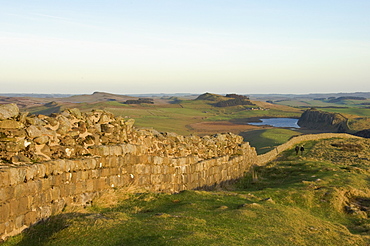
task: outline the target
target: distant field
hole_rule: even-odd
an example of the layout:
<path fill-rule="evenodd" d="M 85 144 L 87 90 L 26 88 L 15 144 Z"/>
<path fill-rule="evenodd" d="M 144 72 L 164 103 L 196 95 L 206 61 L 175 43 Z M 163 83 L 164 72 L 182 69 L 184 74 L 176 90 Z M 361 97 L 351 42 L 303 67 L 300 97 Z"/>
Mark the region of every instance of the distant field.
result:
<path fill-rule="evenodd" d="M 228 131 L 227 126 L 222 126 L 217 122 L 231 122 L 233 125 L 233 132 L 238 133 L 237 127 L 240 126 L 240 131 L 245 131 L 246 118 L 263 117 L 299 117 L 302 110 L 287 107 L 274 105 L 272 109 L 264 110 L 250 110 L 245 106 L 237 106 L 221 108 L 212 106 L 208 102 L 199 100 L 186 100 L 173 104 L 149 105 L 148 104 L 136 105 L 127 105 L 116 102 L 102 102 L 91 104 L 84 103 L 73 105 L 84 111 L 89 111 L 95 109 L 102 109 L 111 112 L 117 116 L 121 116 L 135 119 L 135 127 L 152 128 L 164 132 L 174 132 L 183 135 L 198 134 L 196 135 L 209 134 L 208 128 L 203 130 L 196 129 L 192 129 L 191 125 L 203 122 L 215 122 L 214 126 L 211 127 L 215 133 Z M 42 108 L 42 112 L 45 112 L 46 108 Z"/>
<path fill-rule="evenodd" d="M 301 133 L 297 131 L 293 130 L 285 129 L 280 129 L 276 128 L 274 129 L 258 130 L 246 132 L 241 133 L 240 135 L 244 137 L 244 141 L 249 142 L 251 146 L 255 147 L 258 154 L 263 154 L 273 149 L 277 146 L 288 141 L 292 136 L 301 135 Z"/>
<path fill-rule="evenodd" d="M 361 116 L 370 117 L 370 108 L 363 108 L 350 107 L 346 108 L 320 108 L 320 110 L 330 112 L 336 113 L 340 113 L 346 115 L 348 115 L 348 117 L 356 117 Z"/>
<path fill-rule="evenodd" d="M 364 108 L 370 106 L 365 104 L 370 104 L 370 99 L 362 100 L 340 100 L 336 102 L 334 102 L 330 100 L 323 100 L 303 99 L 292 99 L 288 100 L 280 100 L 273 102 L 280 105 L 284 105 L 294 107 L 351 107 Z"/>
<path fill-rule="evenodd" d="M 255 105 L 244 105 L 224 107 L 215 107 L 215 100 L 226 100 L 227 98 L 221 95 L 209 94 L 206 98 L 211 100 L 196 100 L 188 98 L 167 97 L 163 98 L 153 98 L 155 104 L 141 104 L 135 105 L 122 103 L 128 99 L 133 99 L 133 97 L 123 96 L 104 93 L 95 93 L 91 95 L 79 95 L 58 99 L 53 103 L 51 98 L 38 99 L 31 103 L 32 107 L 26 108 L 29 112 L 37 114 L 47 114 L 56 113 L 67 108 L 78 108 L 82 111 L 86 112 L 97 109 L 109 111 L 118 116 L 135 119 L 135 126 L 154 129 L 161 132 L 173 132 L 183 135 L 203 135 L 224 132 L 231 132 L 241 135 L 262 153 L 287 140 L 291 135 L 298 134 L 301 130 L 296 132 L 284 129 L 269 130 L 261 126 L 249 126 L 247 122 L 268 117 L 280 117 L 299 118 L 303 111 L 312 106 L 324 111 L 340 113 L 349 119 L 349 126 L 354 131 L 370 128 L 370 109 L 361 104 L 370 102 L 370 100 L 340 100 L 336 103 L 331 103 L 326 100 L 317 100 L 301 98 L 297 99 L 279 100 L 272 104 L 262 101 L 250 101 Z M 28 101 L 32 99 L 23 99 Z"/>

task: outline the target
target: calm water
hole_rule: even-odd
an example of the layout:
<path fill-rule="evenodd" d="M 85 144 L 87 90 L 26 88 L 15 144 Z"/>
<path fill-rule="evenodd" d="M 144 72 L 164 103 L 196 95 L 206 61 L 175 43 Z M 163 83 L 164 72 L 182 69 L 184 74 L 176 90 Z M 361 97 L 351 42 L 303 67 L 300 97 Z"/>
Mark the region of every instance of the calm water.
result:
<path fill-rule="evenodd" d="M 276 127 L 285 127 L 296 128 L 300 128 L 297 123 L 298 121 L 298 119 L 290 118 L 269 118 L 265 119 L 259 119 L 263 122 L 253 123 L 249 123 L 247 124 L 254 125 L 268 125 Z"/>

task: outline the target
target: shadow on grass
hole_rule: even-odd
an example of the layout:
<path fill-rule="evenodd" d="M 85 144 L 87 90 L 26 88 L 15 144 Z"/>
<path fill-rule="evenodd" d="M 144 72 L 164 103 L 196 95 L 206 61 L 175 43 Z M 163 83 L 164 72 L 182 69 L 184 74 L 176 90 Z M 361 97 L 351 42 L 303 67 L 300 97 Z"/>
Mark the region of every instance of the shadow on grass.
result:
<path fill-rule="evenodd" d="M 65 214 L 62 214 L 50 217 L 48 219 L 41 221 L 22 232 L 23 236 L 21 241 L 16 244 L 12 244 L 10 245 L 24 246 L 43 245 L 46 243 L 51 241 L 54 234 L 68 227 L 69 228 L 68 219 L 73 217 L 82 216 L 78 213 L 69 213 Z"/>
<path fill-rule="evenodd" d="M 239 187 L 252 191 L 255 190 L 260 190 L 268 188 L 282 188 L 303 187 L 304 185 L 301 181 L 313 181 L 319 178 L 322 179 L 332 174 L 322 172 L 320 167 L 311 166 L 309 163 L 304 163 L 300 162 L 293 164 L 291 163 L 281 164 L 277 166 L 272 166 L 258 167 L 253 170 L 254 174 L 254 178 L 250 175 L 246 175 L 244 179 L 240 180 Z"/>

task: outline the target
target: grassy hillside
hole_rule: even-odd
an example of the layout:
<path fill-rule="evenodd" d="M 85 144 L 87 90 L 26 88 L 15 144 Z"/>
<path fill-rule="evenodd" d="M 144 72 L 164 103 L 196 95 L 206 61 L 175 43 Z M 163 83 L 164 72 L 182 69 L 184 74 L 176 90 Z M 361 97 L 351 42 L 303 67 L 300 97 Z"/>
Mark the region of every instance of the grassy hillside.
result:
<path fill-rule="evenodd" d="M 282 144 L 286 142 L 292 137 L 301 134 L 298 132 L 293 130 L 285 129 L 274 128 L 272 129 L 268 129 L 258 130 L 246 132 L 239 134 L 244 137 L 244 141 L 249 142 L 251 146 L 255 147 L 258 154 L 263 154 L 273 149 L 277 146 Z"/>
<path fill-rule="evenodd" d="M 370 103 L 370 99 L 368 98 L 364 98 L 360 100 L 356 100 L 342 97 L 338 97 L 338 98 L 331 99 L 325 98 L 318 100 L 320 99 L 304 98 L 296 98 L 277 100 L 273 102 L 280 105 L 285 105 L 295 107 L 360 107 L 364 108 L 368 107 Z"/>
<path fill-rule="evenodd" d="M 210 191 L 186 191 L 171 195 L 167 194 L 139 193 L 129 194 L 122 190 L 117 190 L 96 200 L 93 206 L 86 209 L 67 211 L 35 226 L 25 233 L 11 239 L 3 245 L 162 245 L 315 245 L 370 245 L 370 191 L 369 187 L 370 173 L 369 167 L 370 163 L 370 140 L 331 139 L 304 143 L 306 150 L 303 156 L 295 154 L 294 150 L 287 150 L 275 161 L 263 167 L 256 167 L 236 184 Z"/>

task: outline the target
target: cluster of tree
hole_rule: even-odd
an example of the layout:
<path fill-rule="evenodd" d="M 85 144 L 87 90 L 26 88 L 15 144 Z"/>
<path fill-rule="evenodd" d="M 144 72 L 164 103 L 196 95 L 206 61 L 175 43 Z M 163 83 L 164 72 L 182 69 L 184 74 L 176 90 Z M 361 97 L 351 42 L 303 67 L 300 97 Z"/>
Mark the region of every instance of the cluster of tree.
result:
<path fill-rule="evenodd" d="M 249 97 L 243 95 L 233 94 L 226 94 L 226 97 L 230 98 L 239 99 L 244 99 L 249 100 Z"/>
<path fill-rule="evenodd" d="M 123 103 L 126 104 L 140 104 L 144 103 L 149 104 L 154 104 L 154 103 L 153 99 L 149 98 L 140 98 L 136 100 L 133 99 L 127 100 Z"/>
<path fill-rule="evenodd" d="M 334 98 L 328 98 L 330 103 L 334 103 L 343 101 L 344 100 L 366 100 L 366 98 L 364 97 L 347 96 L 346 96 L 342 97 Z"/>
<path fill-rule="evenodd" d="M 219 107 L 225 107 L 241 105 L 255 105 L 249 99 L 241 98 L 236 98 L 232 99 L 223 101 L 220 101 L 214 104 L 214 106 Z"/>

